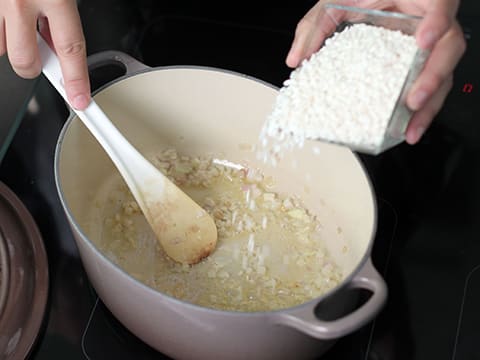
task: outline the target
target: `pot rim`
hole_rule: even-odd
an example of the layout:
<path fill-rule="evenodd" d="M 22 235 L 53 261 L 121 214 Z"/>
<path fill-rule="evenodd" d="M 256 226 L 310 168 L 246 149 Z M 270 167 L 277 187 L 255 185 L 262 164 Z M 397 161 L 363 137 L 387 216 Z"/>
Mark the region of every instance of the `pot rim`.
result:
<path fill-rule="evenodd" d="M 90 241 L 79 225 L 75 220 L 66 202 L 60 181 L 59 165 L 60 161 L 60 155 L 66 132 L 77 116 L 70 108 L 70 113 L 68 118 L 63 126 L 59 135 L 55 149 L 54 160 L 54 171 L 55 183 L 63 209 L 70 224 L 91 250 L 110 265 L 118 272 L 132 280 L 146 291 L 156 296 L 160 296 L 166 300 L 171 301 L 178 305 L 186 306 L 193 310 L 210 313 L 220 314 L 232 316 L 250 316 L 261 317 L 268 316 L 280 313 L 286 313 L 309 307 L 315 307 L 325 299 L 348 285 L 359 271 L 364 267 L 370 258 L 373 245 L 375 239 L 378 222 L 378 206 L 375 193 L 371 179 L 365 167 L 358 154 L 352 151 L 353 156 L 355 157 L 365 174 L 369 190 L 373 204 L 373 224 L 368 245 L 361 259 L 352 271 L 336 286 L 319 296 L 297 305 L 286 308 L 264 311 L 257 311 L 253 312 L 243 311 L 233 311 L 211 308 L 199 305 L 182 300 L 166 294 L 147 285 L 132 276 L 118 265 L 113 262 Z M 231 70 L 208 66 L 198 65 L 168 65 L 170 66 L 147 67 L 115 79 L 103 85 L 93 92 L 91 96 L 94 96 L 111 86 L 117 83 L 142 74 L 159 71 L 182 69 L 200 70 L 216 72 L 242 77 L 259 83 L 278 91 L 278 87 L 261 79 L 235 71 Z"/>

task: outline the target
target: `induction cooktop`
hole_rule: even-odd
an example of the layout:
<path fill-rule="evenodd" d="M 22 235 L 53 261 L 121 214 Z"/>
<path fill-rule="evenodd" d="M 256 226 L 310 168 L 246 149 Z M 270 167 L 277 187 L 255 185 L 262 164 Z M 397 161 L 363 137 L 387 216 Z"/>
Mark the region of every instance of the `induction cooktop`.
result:
<path fill-rule="evenodd" d="M 372 256 L 375 265 L 386 279 L 389 289 L 387 305 L 375 320 L 360 330 L 339 340 L 322 358 L 328 360 L 399 360 L 461 360 L 480 359 L 480 233 L 480 127 L 478 107 L 479 102 L 480 12 L 476 1 L 462 1 L 460 19 L 468 44 L 468 50 L 455 72 L 455 82 L 444 107 L 421 142 L 414 146 L 402 144 L 378 156 L 360 155 L 375 188 L 379 211 L 378 229 Z M 27 111 L 0 167 L 0 177 L 22 200 L 34 217 L 45 241 L 51 277 L 49 301 L 43 327 L 30 359 L 167 359 L 134 336 L 115 319 L 97 296 L 85 274 L 71 233 L 57 197 L 53 174 L 53 155 L 58 134 L 69 114 L 62 101 L 44 79 L 39 79 L 34 96 L 35 107 Z M 269 6 L 265 3 L 247 2 L 224 5 L 200 3 L 112 0 L 99 2 L 83 0 L 79 4 L 90 54 L 109 49 L 124 51 L 150 66 L 176 65 L 205 65 L 237 71 L 280 86 L 291 72 L 283 63 L 298 20 L 314 2 L 299 1 Z M 92 87 L 97 87 L 121 74 L 121 69 L 108 67 L 92 72 Z"/>

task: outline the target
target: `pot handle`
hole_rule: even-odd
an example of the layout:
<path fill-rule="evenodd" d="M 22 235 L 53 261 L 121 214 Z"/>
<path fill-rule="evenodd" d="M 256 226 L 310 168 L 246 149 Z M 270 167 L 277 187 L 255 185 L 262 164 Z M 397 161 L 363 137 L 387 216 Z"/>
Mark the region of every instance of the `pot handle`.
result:
<path fill-rule="evenodd" d="M 142 63 L 131 56 L 125 53 L 119 51 L 109 50 L 96 53 L 91 55 L 87 57 L 88 67 L 90 71 L 91 71 L 103 66 L 108 65 L 119 65 L 125 69 L 125 75 L 128 76 L 132 74 L 144 71 L 150 69 L 150 67 Z"/>
<path fill-rule="evenodd" d="M 320 339 L 329 340 L 339 338 L 357 330 L 373 319 L 381 309 L 385 303 L 388 291 L 384 280 L 374 267 L 369 258 L 361 269 L 347 285 L 347 289 L 366 289 L 373 293 L 366 302 L 357 309 L 347 315 L 336 320 L 328 321 L 321 320 L 317 318 L 314 312 L 317 304 L 307 307 L 303 307 L 292 313 L 278 313 L 274 320 L 274 323 L 294 328 L 313 337 Z"/>

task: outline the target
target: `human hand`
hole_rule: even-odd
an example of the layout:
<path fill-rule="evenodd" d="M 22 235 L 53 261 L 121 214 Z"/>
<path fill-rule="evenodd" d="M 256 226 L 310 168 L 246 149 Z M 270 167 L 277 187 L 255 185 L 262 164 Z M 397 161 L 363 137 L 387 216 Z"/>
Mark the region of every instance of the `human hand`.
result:
<path fill-rule="evenodd" d="M 295 68 L 305 59 L 309 57 L 320 48 L 323 42 L 335 29 L 335 24 L 329 19 L 324 9 L 324 5 L 329 2 L 339 3 L 343 5 L 400 12 L 424 17 L 418 27 L 415 35 L 418 47 L 432 51 L 423 70 L 408 93 L 406 102 L 408 107 L 415 112 L 410 121 L 406 131 L 406 141 L 410 144 L 417 143 L 436 115 L 440 110 L 453 84 L 453 72 L 466 49 L 466 43 L 464 39 L 462 30 L 456 19 L 456 15 L 458 10 L 459 0 L 343 0 L 337 1 L 319 0 L 300 21 L 297 26 L 293 43 L 286 59 L 287 66 Z"/>
<path fill-rule="evenodd" d="M 76 109 L 83 110 L 90 102 L 90 88 L 86 58 L 86 47 L 79 15 L 75 0 L 0 0 L 0 56 L 7 53 L 11 64 L 16 73 L 23 78 L 33 78 L 39 75 L 41 71 L 41 64 L 36 40 L 37 27 L 44 38 L 56 52 L 61 64 L 65 87 L 69 101 Z"/>

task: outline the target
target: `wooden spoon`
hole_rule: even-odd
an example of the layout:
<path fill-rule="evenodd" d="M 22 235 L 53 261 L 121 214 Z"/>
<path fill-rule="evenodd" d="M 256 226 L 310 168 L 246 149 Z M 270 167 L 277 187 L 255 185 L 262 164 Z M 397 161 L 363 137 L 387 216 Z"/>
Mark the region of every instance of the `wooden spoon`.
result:
<path fill-rule="evenodd" d="M 208 213 L 177 187 L 135 149 L 124 137 L 92 99 L 88 107 L 84 111 L 79 111 L 72 108 L 104 149 L 118 169 L 133 195 L 167 255 L 176 261 L 185 264 L 195 264 L 208 255 L 214 250 L 217 240 L 217 230 L 214 222 Z M 37 33 L 37 38 L 43 69 L 43 73 L 65 100 L 69 104 L 63 84 L 62 74 L 58 58 L 41 36 Z"/>

